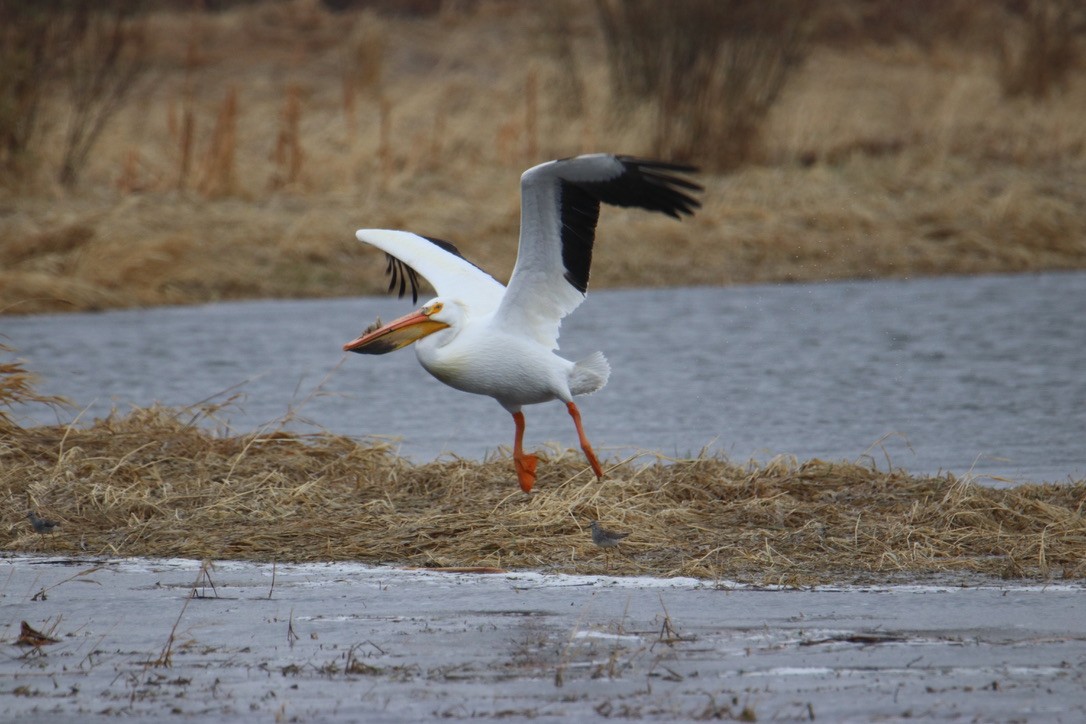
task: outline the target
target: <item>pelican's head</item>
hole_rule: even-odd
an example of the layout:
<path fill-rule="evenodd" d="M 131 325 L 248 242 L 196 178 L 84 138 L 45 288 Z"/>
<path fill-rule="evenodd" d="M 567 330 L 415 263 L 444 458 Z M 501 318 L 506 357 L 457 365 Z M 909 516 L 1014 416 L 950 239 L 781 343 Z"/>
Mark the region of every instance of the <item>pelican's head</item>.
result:
<path fill-rule="evenodd" d="M 428 335 L 451 326 L 458 317 L 455 304 L 439 299 L 433 299 L 418 310 L 377 328 L 368 330 L 354 340 L 344 345 L 343 350 L 363 354 L 384 354 L 404 347 Z"/>

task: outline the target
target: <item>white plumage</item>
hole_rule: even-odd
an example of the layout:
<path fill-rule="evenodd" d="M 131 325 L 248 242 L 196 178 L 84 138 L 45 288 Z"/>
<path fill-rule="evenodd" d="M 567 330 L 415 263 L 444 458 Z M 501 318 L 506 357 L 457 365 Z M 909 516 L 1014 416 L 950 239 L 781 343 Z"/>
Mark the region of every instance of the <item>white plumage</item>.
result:
<path fill-rule="evenodd" d="M 359 240 L 387 252 L 392 280 L 390 291 L 398 285 L 402 297 L 409 282 L 416 300 L 419 274 L 429 281 L 439 295 L 414 312 L 366 333 L 344 346 L 344 350 L 367 354 L 384 354 L 417 341 L 416 352 L 421 365 L 436 378 L 455 389 L 494 397 L 515 419 L 514 460 L 521 488 L 527 493 L 535 482 L 536 457 L 523 453 L 523 406 L 557 399 L 565 403 L 578 431 L 579 443 L 598 478 L 603 472 L 585 434 L 573 397 L 597 391 L 605 385 L 611 369 L 601 352 L 575 363 L 556 355 L 561 320 L 583 301 L 587 290 L 593 243 L 600 203 L 639 207 L 672 215 L 691 214 L 701 204 L 689 194 L 702 188 L 680 175 L 696 171 L 692 167 L 597 153 L 541 164 L 526 171 L 521 178 L 521 228 L 517 261 L 507 287 L 463 258 L 453 244 L 403 231 L 364 229 L 355 233 Z"/>

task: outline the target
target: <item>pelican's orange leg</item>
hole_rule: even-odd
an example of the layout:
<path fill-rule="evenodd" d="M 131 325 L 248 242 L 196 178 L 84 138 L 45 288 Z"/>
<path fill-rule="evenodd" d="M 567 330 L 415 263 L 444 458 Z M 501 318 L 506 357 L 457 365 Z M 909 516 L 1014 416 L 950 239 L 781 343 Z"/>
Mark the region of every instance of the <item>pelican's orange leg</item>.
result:
<path fill-rule="evenodd" d="M 570 415 L 574 421 L 579 438 L 580 444 L 597 478 L 601 479 L 603 475 L 602 469 L 586 436 L 584 432 L 579 411 L 574 402 L 570 402 L 566 404 Z"/>
<path fill-rule="evenodd" d="M 513 414 L 515 425 L 515 437 L 513 454 L 515 466 L 520 486 L 525 493 L 530 492 L 536 479 L 537 456 L 524 454 L 522 445 L 525 426 L 525 421 L 523 413 L 519 411 Z"/>

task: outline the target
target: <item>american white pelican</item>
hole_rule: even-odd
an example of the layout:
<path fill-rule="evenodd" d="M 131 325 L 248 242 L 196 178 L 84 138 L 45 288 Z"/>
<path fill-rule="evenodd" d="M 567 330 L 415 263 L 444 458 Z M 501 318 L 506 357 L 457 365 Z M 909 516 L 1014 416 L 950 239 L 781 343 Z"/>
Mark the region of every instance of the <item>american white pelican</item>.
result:
<path fill-rule="evenodd" d="M 459 390 L 493 397 L 513 416 L 515 424 L 514 464 L 522 491 L 529 492 L 535 482 L 537 457 L 523 452 L 524 416 L 521 407 L 557 399 L 565 403 L 575 425 L 581 446 L 597 478 L 604 473 L 586 437 L 574 396 L 591 394 L 605 386 L 611 369 L 600 351 L 574 363 L 555 354 L 561 320 L 585 299 L 600 203 L 658 211 L 678 219 L 684 214 L 691 215 L 701 204 L 689 194 L 703 187 L 679 175 L 696 172 L 694 167 L 607 154 L 594 154 L 544 163 L 527 170 L 521 177 L 521 223 L 518 257 L 507 287 L 463 258 L 453 244 L 404 231 L 365 229 L 356 232 L 357 239 L 387 252 L 391 284 L 403 297 L 408 283 L 417 302 L 418 274 L 430 282 L 439 295 L 412 313 L 366 332 L 344 346 L 344 350 L 365 354 L 385 354 L 415 342 L 420 365 L 440 381 Z"/>

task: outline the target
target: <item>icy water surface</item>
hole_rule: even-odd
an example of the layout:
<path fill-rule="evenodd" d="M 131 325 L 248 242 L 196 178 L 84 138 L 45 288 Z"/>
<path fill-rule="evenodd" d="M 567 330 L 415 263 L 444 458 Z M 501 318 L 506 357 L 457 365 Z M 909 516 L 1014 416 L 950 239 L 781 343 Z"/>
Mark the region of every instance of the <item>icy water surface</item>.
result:
<path fill-rule="evenodd" d="M 683 456 L 707 447 L 741 461 L 785 454 L 805 459 L 872 459 L 919 473 L 945 470 L 1034 481 L 1086 478 L 1086 273 L 815 284 L 595 292 L 563 325 L 562 354 L 575 360 L 600 348 L 610 359 L 614 371 L 606 389 L 580 402 L 589 438 L 610 458 L 643 450 Z M 343 354 L 340 347 L 380 314 L 387 321 L 411 308 L 401 299 L 366 298 L 237 303 L 191 307 L 0 319 L 0 333 L 43 379 L 39 390 L 68 397 L 83 410 L 83 420 L 154 402 L 182 406 L 239 392 L 243 398 L 219 414 L 237 431 L 247 431 L 294 413 L 291 428 L 399 438 L 403 453 L 424 461 L 445 453 L 476 458 L 512 441 L 512 420 L 495 402 L 447 389 L 420 369 L 410 349 L 377 358 Z M 576 436 L 563 406 L 553 403 L 527 409 L 527 444 L 576 446 Z M 53 412 L 34 411 L 31 420 L 55 422 Z"/>
<path fill-rule="evenodd" d="M 17 722 L 198 721 L 410 722 L 449 719 L 562 722 L 604 719 L 667 721 L 728 720 L 850 722 L 888 721 L 1081 722 L 1086 714 L 1086 617 L 1081 616 L 1082 586 L 1066 583 L 1026 586 L 956 580 L 945 585 L 847 586 L 792 590 L 738 586 L 726 581 L 568 576 L 523 571 L 487 576 L 375 568 L 351 563 L 284 565 L 221 561 L 203 575 L 198 560 L 64 560 L 8 555 L 0 559 L 6 617 L 0 624 L 4 641 L 15 641 L 24 620 L 58 640 L 37 650 L 5 644 L 0 664 L 0 709 Z"/>

